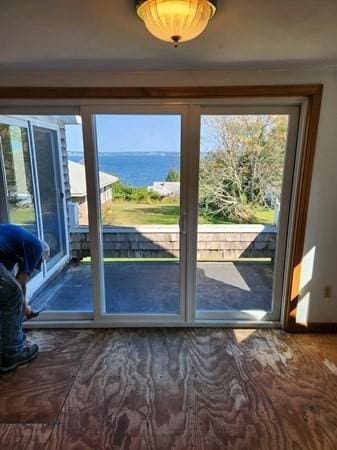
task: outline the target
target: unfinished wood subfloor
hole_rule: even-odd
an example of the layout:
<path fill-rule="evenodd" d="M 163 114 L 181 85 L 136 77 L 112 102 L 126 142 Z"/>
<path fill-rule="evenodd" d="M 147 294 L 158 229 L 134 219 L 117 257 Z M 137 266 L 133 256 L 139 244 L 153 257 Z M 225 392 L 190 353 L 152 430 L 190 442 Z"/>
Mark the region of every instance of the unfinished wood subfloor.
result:
<path fill-rule="evenodd" d="M 275 330 L 173 329 L 120 330 L 88 330 L 36 331 L 29 333 L 29 340 L 40 343 L 41 353 L 35 361 L 13 373 L 0 378 L 0 449 L 31 450 L 39 449 L 80 450 L 144 449 L 162 450 L 175 449 L 212 450 L 218 449 L 267 450 L 290 449 L 337 450 L 337 335 L 291 335 Z"/>

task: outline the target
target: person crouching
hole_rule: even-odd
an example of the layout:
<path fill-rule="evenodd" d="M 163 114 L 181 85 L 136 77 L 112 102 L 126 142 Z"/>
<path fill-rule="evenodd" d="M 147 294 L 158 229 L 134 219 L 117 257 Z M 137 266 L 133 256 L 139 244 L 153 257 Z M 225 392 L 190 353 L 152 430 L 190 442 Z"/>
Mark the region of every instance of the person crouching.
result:
<path fill-rule="evenodd" d="M 47 243 L 38 239 L 37 237 L 20 226 L 12 224 L 0 224 L 0 329 L 2 352 L 0 371 L 6 373 L 34 359 L 38 354 L 39 348 L 37 344 L 27 345 L 24 333 L 22 327 L 24 316 L 30 318 L 35 315 L 26 300 L 26 286 L 29 278 L 35 269 L 40 270 L 41 263 L 49 257 L 50 250 Z M 14 266 L 18 269 L 15 277 L 12 273 Z"/>

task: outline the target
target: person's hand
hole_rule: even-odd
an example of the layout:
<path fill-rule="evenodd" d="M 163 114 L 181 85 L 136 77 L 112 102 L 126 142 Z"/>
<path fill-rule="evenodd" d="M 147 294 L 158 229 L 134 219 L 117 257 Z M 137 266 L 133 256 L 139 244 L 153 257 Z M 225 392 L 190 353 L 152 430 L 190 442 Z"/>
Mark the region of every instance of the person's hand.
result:
<path fill-rule="evenodd" d="M 28 317 L 32 313 L 32 309 L 25 301 L 24 306 L 24 312 L 23 310 L 24 316 Z"/>

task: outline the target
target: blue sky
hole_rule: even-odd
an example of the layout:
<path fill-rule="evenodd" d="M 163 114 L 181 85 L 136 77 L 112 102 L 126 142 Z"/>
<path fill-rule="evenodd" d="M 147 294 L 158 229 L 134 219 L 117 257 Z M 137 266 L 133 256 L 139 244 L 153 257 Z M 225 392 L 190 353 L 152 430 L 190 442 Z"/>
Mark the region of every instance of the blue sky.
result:
<path fill-rule="evenodd" d="M 126 152 L 130 151 L 135 152 L 180 152 L 180 116 L 166 115 L 96 115 L 98 148 L 100 152 Z M 67 146 L 69 151 L 83 151 L 82 129 L 81 125 L 66 125 Z"/>

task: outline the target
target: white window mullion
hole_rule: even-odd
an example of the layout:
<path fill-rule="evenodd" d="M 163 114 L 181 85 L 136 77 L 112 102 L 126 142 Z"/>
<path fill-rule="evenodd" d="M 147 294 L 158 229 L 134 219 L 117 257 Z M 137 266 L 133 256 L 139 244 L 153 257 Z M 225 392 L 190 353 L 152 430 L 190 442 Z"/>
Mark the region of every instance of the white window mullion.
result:
<path fill-rule="evenodd" d="M 81 109 L 85 166 L 87 191 L 89 226 L 90 246 L 91 262 L 91 268 L 93 288 L 93 304 L 94 320 L 99 320 L 105 312 L 105 294 L 104 271 L 104 258 L 102 238 L 102 230 L 100 204 L 99 183 L 98 160 L 95 119 L 89 108 L 83 106 Z"/>
<path fill-rule="evenodd" d="M 5 165 L 3 151 L 1 140 L 1 137 L 0 139 L 0 223 L 8 223 L 9 221 L 9 214 L 7 196 L 7 183 L 6 178 Z"/>
<path fill-rule="evenodd" d="M 196 309 L 196 286 L 197 264 L 197 236 L 198 214 L 198 199 L 199 177 L 200 132 L 200 105 L 191 105 L 189 108 L 188 131 L 188 172 L 186 181 L 188 186 L 187 199 L 187 254 L 186 277 L 186 320 L 189 322 L 194 321 Z"/>

